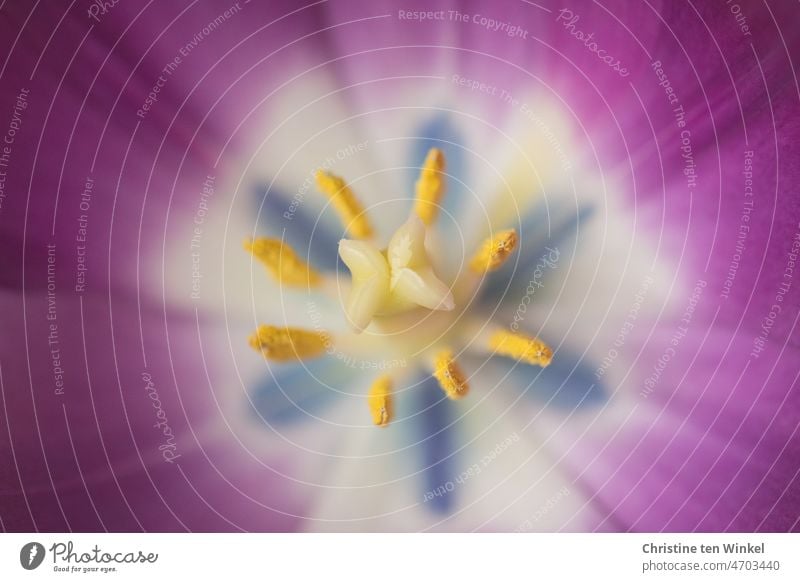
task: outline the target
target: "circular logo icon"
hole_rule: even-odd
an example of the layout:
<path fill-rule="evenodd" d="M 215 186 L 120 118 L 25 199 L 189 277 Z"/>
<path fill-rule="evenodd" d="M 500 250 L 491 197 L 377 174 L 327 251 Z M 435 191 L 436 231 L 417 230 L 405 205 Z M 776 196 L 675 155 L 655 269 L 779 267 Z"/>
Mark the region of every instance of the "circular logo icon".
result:
<path fill-rule="evenodd" d="M 27 570 L 32 570 L 41 565 L 45 557 L 45 549 L 43 545 L 37 542 L 29 542 L 23 546 L 20 552 L 20 562 L 23 568 Z"/>

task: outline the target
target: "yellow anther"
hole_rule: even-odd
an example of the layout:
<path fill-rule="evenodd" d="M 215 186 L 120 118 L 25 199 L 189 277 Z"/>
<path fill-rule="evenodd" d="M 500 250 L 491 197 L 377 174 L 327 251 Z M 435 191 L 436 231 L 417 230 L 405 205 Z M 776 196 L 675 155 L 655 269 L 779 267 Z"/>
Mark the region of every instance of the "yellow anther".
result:
<path fill-rule="evenodd" d="M 436 220 L 439 210 L 439 204 L 446 190 L 445 177 L 443 173 L 445 166 L 445 160 L 443 152 L 437 148 L 431 148 L 427 155 L 415 186 L 416 196 L 414 211 L 426 225 L 430 225 Z"/>
<path fill-rule="evenodd" d="M 459 399 L 467 394 L 469 387 L 465 375 L 455 360 L 453 354 L 450 350 L 444 350 L 435 359 L 433 376 L 438 380 L 440 386 L 449 398 L 454 400 Z"/>
<path fill-rule="evenodd" d="M 249 337 L 249 343 L 252 348 L 261 352 L 264 357 L 270 360 L 281 362 L 294 361 L 308 359 L 323 355 L 331 342 L 330 336 L 326 333 L 287 327 L 283 328 L 269 325 L 262 325 Z"/>
<path fill-rule="evenodd" d="M 383 427 L 388 425 L 392 418 L 393 414 L 392 380 L 388 375 L 384 375 L 377 378 L 369 390 L 368 397 L 368 404 L 374 425 Z"/>
<path fill-rule="evenodd" d="M 481 274 L 487 271 L 493 271 L 502 266 L 509 257 L 516 247 L 518 240 L 517 232 L 513 229 L 500 232 L 484 241 L 480 249 L 473 257 L 471 261 L 470 266 L 473 271 Z"/>
<path fill-rule="evenodd" d="M 346 229 L 349 234 L 360 239 L 366 239 L 372 237 L 373 231 L 366 214 L 361 204 L 342 178 L 320 169 L 316 174 L 316 179 L 319 189 L 328 197 Z"/>
<path fill-rule="evenodd" d="M 322 281 L 322 277 L 297 255 L 292 248 L 278 239 L 263 238 L 247 239 L 244 243 L 244 248 L 263 264 L 272 275 L 281 283 L 294 286 L 318 286 Z"/>
<path fill-rule="evenodd" d="M 545 367 L 550 364 L 553 354 L 551 348 L 540 339 L 527 336 L 523 334 L 515 333 L 501 330 L 494 333 L 489 340 L 490 346 L 496 353 L 523 362 L 534 365 Z"/>

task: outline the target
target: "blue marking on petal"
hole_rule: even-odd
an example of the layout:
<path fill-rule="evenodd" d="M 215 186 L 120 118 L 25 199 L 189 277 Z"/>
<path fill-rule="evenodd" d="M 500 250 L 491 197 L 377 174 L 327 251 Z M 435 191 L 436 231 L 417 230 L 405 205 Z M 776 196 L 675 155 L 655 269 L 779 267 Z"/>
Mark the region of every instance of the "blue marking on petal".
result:
<path fill-rule="evenodd" d="M 577 237 L 582 224 L 592 217 L 595 210 L 593 206 L 585 206 L 561 220 L 548 232 L 547 211 L 543 204 L 538 204 L 522 218 L 520 230 L 519 263 L 512 259 L 497 271 L 488 275 L 480 294 L 480 301 L 485 302 L 494 302 L 499 296 L 517 293 L 518 289 L 528 285 L 538 262 L 549 253 L 547 247 L 558 249 L 561 260 L 569 256 L 571 249 L 577 241 Z M 550 268 L 544 270 L 545 277 Z"/>
<path fill-rule="evenodd" d="M 458 221 L 460 213 L 466 200 L 470 196 L 462 182 L 469 184 L 469 179 L 463 147 L 464 143 L 463 136 L 447 112 L 439 112 L 427 121 L 413 134 L 417 139 L 413 143 L 410 166 L 415 167 L 408 172 L 408 192 L 414 193 L 414 185 L 419 175 L 419 170 L 422 166 L 429 150 L 435 147 L 442 150 L 446 158 L 447 189 L 441 204 L 443 208 L 440 212 L 439 222 L 445 229 L 456 228 L 453 220 Z M 453 218 L 448 218 L 447 213 L 451 214 Z"/>
<path fill-rule="evenodd" d="M 453 454 L 457 447 L 457 439 L 453 438 L 457 426 L 449 426 L 454 420 L 454 402 L 447 399 L 433 377 L 427 376 L 419 378 L 419 383 L 413 390 L 406 393 L 409 398 L 413 398 L 416 415 L 408 421 L 409 427 L 408 435 L 416 444 L 415 449 L 421 457 L 421 462 L 425 469 L 422 475 L 424 492 L 432 492 L 441 487 L 447 487 L 448 482 L 455 484 L 456 471 L 454 467 L 456 458 Z M 451 490 L 426 501 L 424 505 L 439 513 L 449 513 L 455 504 L 457 492 Z"/>
<path fill-rule="evenodd" d="M 532 366 L 499 356 L 492 358 L 490 364 L 494 366 L 501 366 L 504 372 L 509 372 L 508 381 L 524 390 L 527 398 L 536 401 L 538 406 L 544 405 L 568 412 L 573 410 L 600 405 L 607 401 L 608 393 L 605 384 L 595 376 L 596 366 L 587 358 L 563 346 L 557 349 L 550 365 L 545 368 Z"/>
<path fill-rule="evenodd" d="M 286 229 L 284 240 L 301 256 L 317 269 L 324 270 L 335 270 L 345 268 L 338 258 L 338 244 L 343 232 L 336 227 L 327 212 L 317 223 L 317 218 L 303 202 L 291 210 L 292 197 L 280 189 L 273 187 L 269 191 L 259 188 L 255 190 L 255 206 L 258 213 L 258 235 L 280 238 Z M 286 211 L 290 213 L 291 219 L 285 216 Z M 306 195 L 312 195 L 310 189 Z"/>
<path fill-rule="evenodd" d="M 341 382 L 348 382 L 341 367 L 335 359 L 323 358 L 302 363 L 277 364 L 271 363 L 272 375 L 268 373 L 260 380 L 251 394 L 249 404 L 251 411 L 258 421 L 270 425 L 284 425 L 311 419 L 309 415 L 316 415 L 343 395 L 320 382 L 326 382 L 335 387 Z"/>

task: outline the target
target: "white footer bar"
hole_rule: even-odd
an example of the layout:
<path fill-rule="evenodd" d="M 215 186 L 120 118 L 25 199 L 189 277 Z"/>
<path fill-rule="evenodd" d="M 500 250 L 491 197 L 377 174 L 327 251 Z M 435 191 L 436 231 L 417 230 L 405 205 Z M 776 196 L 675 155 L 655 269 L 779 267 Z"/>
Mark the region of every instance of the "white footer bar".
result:
<path fill-rule="evenodd" d="M 754 582 L 800 580 L 800 536 L 789 534 L 330 534 L 0 534 L 0 580 L 187 580 L 190 575 L 200 579 L 305 581 L 323 579 L 358 581 L 473 580 L 579 580 L 728 581 L 746 580 Z"/>

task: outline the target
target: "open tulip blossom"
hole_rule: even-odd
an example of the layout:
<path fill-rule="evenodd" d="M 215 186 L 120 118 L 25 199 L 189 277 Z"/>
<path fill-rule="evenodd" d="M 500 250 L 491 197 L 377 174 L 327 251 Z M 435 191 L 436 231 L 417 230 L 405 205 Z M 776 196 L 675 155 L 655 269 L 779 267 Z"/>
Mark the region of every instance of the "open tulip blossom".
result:
<path fill-rule="evenodd" d="M 800 168 L 796 132 L 800 132 L 800 33 L 795 6 L 781 2 L 469 1 L 127 1 L 1 4 L 0 205 L 2 331 L 0 353 L 0 526 L 7 531 L 279 531 L 751 532 L 800 530 Z"/>

